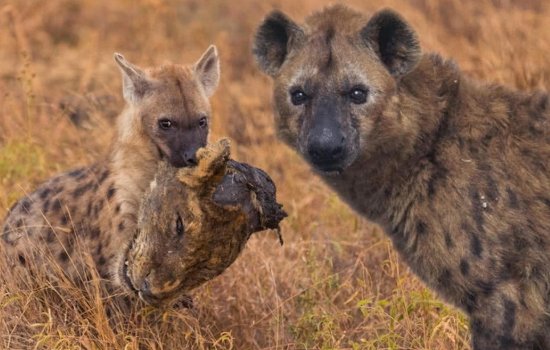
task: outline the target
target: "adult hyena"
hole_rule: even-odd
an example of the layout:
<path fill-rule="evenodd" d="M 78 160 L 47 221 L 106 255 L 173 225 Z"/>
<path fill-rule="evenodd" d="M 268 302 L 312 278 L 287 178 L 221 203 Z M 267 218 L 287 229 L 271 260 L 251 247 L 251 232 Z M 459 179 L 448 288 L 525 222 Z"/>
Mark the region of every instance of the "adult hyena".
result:
<path fill-rule="evenodd" d="M 4 248 L 16 263 L 25 264 L 29 258 L 40 261 L 42 253 L 51 253 L 63 270 L 71 277 L 78 278 L 84 265 L 75 243 L 88 249 L 101 276 L 108 278 L 130 290 L 120 275 L 121 265 L 125 260 L 125 248 L 134 235 L 141 198 L 154 177 L 161 159 L 168 161 L 172 166 L 181 167 L 196 165 L 196 150 L 206 145 L 211 111 L 209 99 L 216 90 L 219 79 L 219 57 L 215 47 L 211 46 L 195 64 L 183 66 L 169 63 L 144 71 L 125 60 L 121 54 L 115 54 L 115 60 L 122 71 L 123 83 L 123 94 L 128 106 L 118 117 L 117 134 L 107 157 L 89 166 L 71 171 L 54 177 L 39 186 L 36 190 L 13 205 L 3 225 L 2 234 Z"/>
<path fill-rule="evenodd" d="M 470 316 L 474 349 L 550 349 L 550 111 L 547 94 L 542 92 L 525 93 L 503 86 L 476 82 L 463 75 L 455 63 L 432 53 L 422 54 L 416 33 L 401 16 L 390 10 L 382 10 L 369 18 L 342 5 L 336 5 L 313 14 L 300 26 L 278 10 L 269 14 L 257 30 L 254 52 L 260 68 L 272 76 L 275 122 L 280 138 L 299 152 L 324 180 L 357 212 L 380 225 L 391 238 L 402 258 L 421 279 L 444 299 L 463 310 Z"/>

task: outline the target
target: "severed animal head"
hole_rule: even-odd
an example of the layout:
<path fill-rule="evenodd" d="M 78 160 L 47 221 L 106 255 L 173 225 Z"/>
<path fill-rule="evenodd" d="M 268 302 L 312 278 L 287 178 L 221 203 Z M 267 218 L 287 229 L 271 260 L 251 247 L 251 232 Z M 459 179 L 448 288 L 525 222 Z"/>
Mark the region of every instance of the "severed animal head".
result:
<path fill-rule="evenodd" d="M 229 140 L 223 139 L 218 142 L 209 144 L 197 152 L 198 166 L 190 168 L 176 168 L 164 162 L 160 164 L 157 175 L 143 198 L 140 210 L 136 235 L 128 246 L 118 268 L 119 279 L 126 288 L 138 294 L 141 299 L 152 305 L 159 305 L 174 299 L 221 274 L 233 263 L 243 249 L 252 233 L 268 229 L 279 229 L 279 223 L 286 215 L 281 205 L 276 202 L 276 189 L 274 183 L 264 171 L 229 159 Z"/>

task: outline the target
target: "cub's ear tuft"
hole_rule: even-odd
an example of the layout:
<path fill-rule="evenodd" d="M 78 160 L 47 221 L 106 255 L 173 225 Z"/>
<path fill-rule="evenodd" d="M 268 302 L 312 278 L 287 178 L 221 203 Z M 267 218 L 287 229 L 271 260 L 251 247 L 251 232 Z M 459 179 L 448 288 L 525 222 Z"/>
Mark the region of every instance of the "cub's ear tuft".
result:
<path fill-rule="evenodd" d="M 211 45 L 197 62 L 194 66 L 194 70 L 198 76 L 201 83 L 208 98 L 212 96 L 216 90 L 219 82 L 220 74 L 220 65 L 218 52 L 215 46 Z"/>
<path fill-rule="evenodd" d="M 203 167 L 205 169 L 209 169 L 205 171 L 212 174 L 220 173 L 220 170 L 225 169 L 225 166 L 230 156 L 230 142 L 228 138 L 223 138 L 218 141 L 210 143 L 205 147 L 202 148 L 197 151 L 197 158 L 199 163 L 199 167 Z"/>
<path fill-rule="evenodd" d="M 230 156 L 230 143 L 228 139 L 224 138 L 216 142 L 210 143 L 197 151 L 197 157 L 198 165 L 194 167 L 185 167 L 178 170 L 178 176 L 179 180 L 191 187 L 198 187 L 215 176 L 224 174 L 226 170 L 226 166 Z"/>
<path fill-rule="evenodd" d="M 360 34 L 365 43 L 370 47 L 373 48 L 389 71 L 392 75 L 397 76 L 404 75 L 413 69 L 418 62 L 421 56 L 421 51 L 419 42 L 416 33 L 408 23 L 397 13 L 390 9 L 384 9 L 374 14 L 365 27 L 361 30 Z"/>
<path fill-rule="evenodd" d="M 260 68 L 268 74 L 272 76 L 276 74 L 284 62 L 292 48 L 301 41 L 305 34 L 298 24 L 297 24 L 283 13 L 279 11 L 273 11 L 265 18 L 258 28 L 255 36 L 253 53 Z"/>
<path fill-rule="evenodd" d="M 127 102 L 133 104 L 138 103 L 142 99 L 150 85 L 146 77 L 144 72 L 137 67 L 126 61 L 123 55 L 119 53 L 115 53 L 114 58 L 122 73 L 123 77 L 123 96 Z"/>

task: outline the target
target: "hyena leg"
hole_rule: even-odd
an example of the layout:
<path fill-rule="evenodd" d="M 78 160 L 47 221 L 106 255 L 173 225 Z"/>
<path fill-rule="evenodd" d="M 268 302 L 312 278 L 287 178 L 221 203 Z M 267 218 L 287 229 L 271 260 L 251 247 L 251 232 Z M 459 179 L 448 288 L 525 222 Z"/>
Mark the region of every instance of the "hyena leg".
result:
<path fill-rule="evenodd" d="M 515 298 L 510 298 L 503 294 L 495 292 L 493 296 L 479 300 L 477 309 L 472 312 L 470 316 L 473 350 L 499 350 L 503 349 L 512 350 L 533 350 L 537 349 L 535 346 L 537 339 L 536 328 L 541 326 L 537 320 L 541 318 L 534 314 Z"/>

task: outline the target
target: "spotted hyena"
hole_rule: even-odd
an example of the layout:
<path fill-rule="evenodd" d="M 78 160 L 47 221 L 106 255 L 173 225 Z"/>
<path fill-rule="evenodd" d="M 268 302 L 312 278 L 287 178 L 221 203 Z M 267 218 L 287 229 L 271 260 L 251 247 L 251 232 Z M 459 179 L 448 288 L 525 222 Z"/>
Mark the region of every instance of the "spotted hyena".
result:
<path fill-rule="evenodd" d="M 550 108 L 547 94 L 540 91 L 529 93 L 498 85 L 477 82 L 463 75 L 455 63 L 434 53 L 422 53 L 414 30 L 400 15 L 391 10 L 382 10 L 369 18 L 341 4 L 313 13 L 301 26 L 279 11 L 269 14 L 257 30 L 254 53 L 259 66 L 272 77 L 275 121 L 279 137 L 299 152 L 325 182 L 335 190 L 343 200 L 364 217 L 379 224 L 388 235 L 403 259 L 418 276 L 444 299 L 466 312 L 470 318 L 474 349 L 550 349 Z"/>
<path fill-rule="evenodd" d="M 125 252 L 123 248 L 134 235 L 140 201 L 156 172 L 160 160 L 168 161 L 174 167 L 196 166 L 196 151 L 207 143 L 211 110 L 209 98 L 215 92 L 219 78 L 219 57 L 215 47 L 211 46 L 194 65 L 184 66 L 169 63 L 147 70 L 142 70 L 125 60 L 121 54 L 115 54 L 115 59 L 122 73 L 123 81 L 123 95 L 128 105 L 117 119 L 117 134 L 107 157 L 89 166 L 77 169 L 51 178 L 39 186 L 35 191 L 21 199 L 10 209 L 2 230 L 3 248 L 16 264 L 24 264 L 31 258 L 39 261 L 43 253 L 51 253 L 65 272 L 71 277 L 78 277 L 84 265 L 75 244 L 87 248 L 101 276 L 119 282 L 120 258 Z"/>

